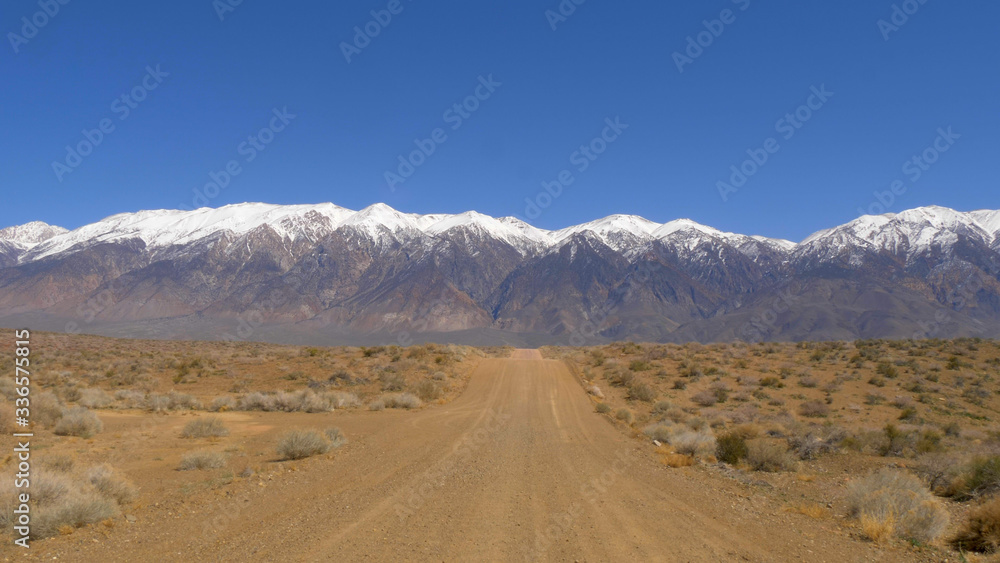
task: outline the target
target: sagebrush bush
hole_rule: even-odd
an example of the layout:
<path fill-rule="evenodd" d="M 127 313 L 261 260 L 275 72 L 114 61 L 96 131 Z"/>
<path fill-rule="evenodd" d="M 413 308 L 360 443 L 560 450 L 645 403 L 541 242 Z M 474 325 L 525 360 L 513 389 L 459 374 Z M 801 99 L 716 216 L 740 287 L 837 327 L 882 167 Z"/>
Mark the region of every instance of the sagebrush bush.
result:
<path fill-rule="evenodd" d="M 389 394 L 385 395 L 380 398 L 386 408 L 412 409 L 419 408 L 422 404 L 421 400 L 417 397 L 409 393 L 402 393 L 400 394 Z"/>
<path fill-rule="evenodd" d="M 667 424 L 655 424 L 644 427 L 643 433 L 652 439 L 664 443 L 669 443 L 672 433 L 672 426 Z"/>
<path fill-rule="evenodd" d="M 746 441 L 747 450 L 745 458 L 748 465 L 755 471 L 771 472 L 792 471 L 798 466 L 796 460 L 784 445 L 768 439 L 761 438 Z"/>
<path fill-rule="evenodd" d="M 625 408 L 620 408 L 615 414 L 615 418 L 624 422 L 629 425 L 633 424 L 634 420 L 634 415 L 629 409 Z"/>
<path fill-rule="evenodd" d="M 81 406 L 77 406 L 64 410 L 62 416 L 56 424 L 52 431 L 57 435 L 70 436 L 76 436 L 86 438 L 92 437 L 103 430 L 103 424 L 96 414 Z"/>
<path fill-rule="evenodd" d="M 134 409 L 145 408 L 147 399 L 146 394 L 140 390 L 117 390 L 115 394 L 115 399 L 120 402 L 119 408 Z"/>
<path fill-rule="evenodd" d="M 209 417 L 200 418 L 191 421 L 186 424 L 181 434 L 182 438 L 223 437 L 229 435 L 229 431 L 225 426 L 221 419 L 213 416 Z"/>
<path fill-rule="evenodd" d="M 716 441 L 715 437 L 710 430 L 704 429 L 702 430 L 689 430 L 678 432 L 672 437 L 670 443 L 678 453 L 695 457 L 700 457 L 714 454 L 716 447 Z"/>
<path fill-rule="evenodd" d="M 994 553 L 1000 550 L 1000 498 L 993 498 L 974 508 L 970 511 L 964 524 L 955 537 L 950 540 L 951 545 L 956 549 L 962 551 L 971 551 L 985 553 Z"/>
<path fill-rule="evenodd" d="M 178 469 L 184 471 L 189 470 L 203 470 L 220 468 L 224 466 L 227 460 L 227 456 L 220 452 L 203 450 L 190 452 L 184 455 Z"/>
<path fill-rule="evenodd" d="M 600 402 L 595 405 L 595 410 L 597 413 L 604 414 L 610 413 L 612 409 L 607 403 Z"/>
<path fill-rule="evenodd" d="M 675 452 L 692 457 L 704 457 L 715 453 L 716 447 L 716 439 L 707 425 L 698 425 L 694 426 L 680 425 L 663 422 L 646 426 L 642 431 L 650 438 L 672 446 Z"/>
<path fill-rule="evenodd" d="M 324 397 L 336 408 L 349 408 L 361 406 L 361 402 L 359 398 L 356 394 L 347 392 L 338 392 L 334 392 L 324 393 Z"/>
<path fill-rule="evenodd" d="M 58 397 L 53 392 L 45 391 L 46 392 L 34 393 L 31 397 L 31 419 L 36 422 L 47 428 L 53 427 L 59 420 L 62 416 L 64 409 Z"/>
<path fill-rule="evenodd" d="M 225 396 L 216 397 L 210 404 L 209 410 L 213 412 L 223 412 L 232 410 L 236 408 L 237 404 L 233 397 L 227 395 Z"/>
<path fill-rule="evenodd" d="M 587 388 L 588 393 L 600 399 L 604 399 L 604 395 L 598 386 L 593 385 Z"/>
<path fill-rule="evenodd" d="M 692 402 L 700 406 L 707 407 L 715 405 L 718 400 L 715 394 L 710 391 L 702 391 L 695 394 L 691 397 Z"/>
<path fill-rule="evenodd" d="M 313 430 L 292 430 L 283 435 L 280 439 L 276 450 L 282 460 L 296 460 L 326 453 L 331 449 L 331 442 L 320 432 Z"/>
<path fill-rule="evenodd" d="M 89 388 L 80 390 L 80 397 L 77 402 L 80 405 L 89 408 L 106 408 L 113 402 L 112 398 L 105 392 L 98 388 Z"/>
<path fill-rule="evenodd" d="M 437 384 L 429 380 L 424 380 L 416 386 L 414 390 L 416 394 L 422 401 L 429 402 L 438 399 L 442 396 L 442 390 Z"/>
<path fill-rule="evenodd" d="M 933 541 L 943 533 L 948 526 L 949 518 L 947 511 L 917 477 L 901 471 L 885 469 L 849 484 L 847 500 L 850 516 L 862 521 L 864 531 L 871 539 L 878 541 L 891 534 L 905 539 L 926 543 Z"/>
<path fill-rule="evenodd" d="M 323 432 L 329 441 L 332 448 L 339 448 L 347 443 L 347 438 L 339 428 L 335 427 L 330 427 Z"/>
<path fill-rule="evenodd" d="M 826 417 L 829 413 L 829 407 L 825 404 L 819 401 L 808 401 L 802 403 L 799 408 L 800 415 L 807 417 Z"/>
<path fill-rule="evenodd" d="M 962 470 L 961 475 L 956 484 L 955 496 L 962 500 L 966 500 L 992 494 L 1000 491 L 1000 456 L 976 457 Z"/>
<path fill-rule="evenodd" d="M 743 436 L 735 432 L 728 432 L 718 437 L 716 441 L 716 457 L 721 461 L 729 464 L 734 465 L 747 457 L 748 451 L 746 440 Z"/>
<path fill-rule="evenodd" d="M 238 404 L 239 410 L 248 411 L 272 411 L 276 410 L 274 398 L 262 392 L 252 392 L 239 399 Z"/>
<path fill-rule="evenodd" d="M 107 464 L 103 464 L 91 468 L 86 475 L 87 481 L 91 483 L 99 494 L 114 501 L 119 505 L 129 504 L 135 500 L 138 494 L 136 487 L 127 479 L 118 474 Z"/>
<path fill-rule="evenodd" d="M 31 497 L 31 539 L 40 539 L 56 535 L 67 528 L 76 528 L 108 519 L 119 514 L 118 506 L 111 496 L 103 496 L 89 482 L 61 473 L 54 473 L 45 469 L 33 469 L 30 489 L 15 489 L 13 480 L 0 480 L 0 527 L 9 530 L 14 524 L 14 510 L 19 503 L 17 497 L 18 493 L 29 493 Z"/>
<path fill-rule="evenodd" d="M 628 389 L 628 399 L 646 402 L 652 402 L 656 397 L 656 392 L 648 385 L 644 383 L 638 382 L 631 385 Z"/>

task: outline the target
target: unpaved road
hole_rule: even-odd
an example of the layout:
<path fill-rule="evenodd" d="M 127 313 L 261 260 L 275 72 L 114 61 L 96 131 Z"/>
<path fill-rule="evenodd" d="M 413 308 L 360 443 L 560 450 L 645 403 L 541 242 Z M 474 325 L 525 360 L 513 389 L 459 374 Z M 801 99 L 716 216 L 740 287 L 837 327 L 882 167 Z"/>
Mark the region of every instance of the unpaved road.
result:
<path fill-rule="evenodd" d="M 542 359 L 537 351 L 519 350 L 511 358 L 482 360 L 463 395 L 451 403 L 414 412 L 342 413 L 324 416 L 344 430 L 352 442 L 330 457 L 282 465 L 282 473 L 272 481 L 256 483 L 251 478 L 233 490 L 209 491 L 176 504 L 138 510 L 138 521 L 91 539 L 83 532 L 39 544 L 34 556 L 76 561 L 635 561 L 897 561 L 897 556 L 849 538 L 833 521 L 818 521 L 782 511 L 776 501 L 753 497 L 752 489 L 694 468 L 670 469 L 659 463 L 650 446 L 595 413 L 589 398 L 562 362 Z"/>

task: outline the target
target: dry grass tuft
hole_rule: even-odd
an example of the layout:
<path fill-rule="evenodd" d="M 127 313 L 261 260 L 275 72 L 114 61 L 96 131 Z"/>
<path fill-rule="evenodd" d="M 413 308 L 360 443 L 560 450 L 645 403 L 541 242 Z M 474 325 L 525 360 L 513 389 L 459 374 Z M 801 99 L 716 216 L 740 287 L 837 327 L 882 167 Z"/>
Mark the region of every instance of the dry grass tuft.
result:
<path fill-rule="evenodd" d="M 883 470 L 851 483 L 849 487 L 848 502 L 850 515 L 859 520 L 865 535 L 874 541 L 884 541 L 887 535 L 896 535 L 905 539 L 926 543 L 933 541 L 945 531 L 949 521 L 948 513 L 918 478 L 902 471 Z"/>
<path fill-rule="evenodd" d="M 227 459 L 224 453 L 209 451 L 195 451 L 187 453 L 183 456 L 178 469 L 182 471 L 193 470 L 204 470 L 220 468 L 225 465 Z"/>
<path fill-rule="evenodd" d="M 746 441 L 747 454 L 745 459 L 748 465 L 756 471 L 773 472 L 791 471 L 796 469 L 797 463 L 794 457 L 783 444 L 762 438 Z"/>
<path fill-rule="evenodd" d="M 56 424 L 53 431 L 56 435 L 67 436 L 76 436 L 86 438 L 92 437 L 103 430 L 103 424 L 96 414 L 81 406 L 77 406 L 65 410 L 62 416 Z"/>
<path fill-rule="evenodd" d="M 87 474 L 87 479 L 101 495 L 114 501 L 119 505 L 123 505 L 128 504 L 134 501 L 138 495 L 136 487 L 127 479 L 119 475 L 112 469 L 110 465 L 104 464 L 90 468 Z"/>
<path fill-rule="evenodd" d="M 954 548 L 963 551 L 972 551 L 984 553 L 994 553 L 1000 550 L 1000 497 L 995 497 L 973 509 L 969 514 L 966 521 L 958 533 L 950 542 Z"/>
<path fill-rule="evenodd" d="M 224 437 L 229 435 L 229 431 L 224 425 L 221 419 L 214 417 L 198 418 L 200 419 L 193 420 L 186 424 L 181 434 L 182 438 Z"/>
<path fill-rule="evenodd" d="M 331 442 L 321 433 L 314 430 L 293 430 L 286 433 L 279 441 L 277 452 L 282 460 L 296 460 L 326 453 L 331 449 Z"/>
<path fill-rule="evenodd" d="M 660 460 L 662 464 L 672 468 L 676 468 L 692 466 L 696 463 L 694 457 L 677 453 L 661 453 Z"/>

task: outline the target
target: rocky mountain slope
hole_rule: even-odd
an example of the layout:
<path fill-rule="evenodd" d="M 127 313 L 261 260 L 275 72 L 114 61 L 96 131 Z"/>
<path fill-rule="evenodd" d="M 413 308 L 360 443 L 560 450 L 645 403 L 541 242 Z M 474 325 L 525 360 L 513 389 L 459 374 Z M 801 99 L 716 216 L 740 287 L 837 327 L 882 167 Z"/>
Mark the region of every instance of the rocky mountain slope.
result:
<path fill-rule="evenodd" d="M 72 231 L 36 222 L 0 230 L 0 324 L 61 331 L 171 338 L 259 339 L 313 343 L 440 340 L 488 342 L 585 344 L 610 339 L 677 341 L 897 338 L 1000 334 L 1000 211 L 960 212 L 938 206 L 878 216 L 863 216 L 847 224 L 817 232 L 800 243 L 724 232 L 684 219 L 659 224 L 636 216 L 617 215 L 556 231 L 540 230 L 514 218 L 495 218 L 477 213 L 419 215 L 402 213 L 380 203 L 356 212 L 331 204 L 282 206 L 249 202 L 215 209 L 146 211 L 116 215 Z"/>

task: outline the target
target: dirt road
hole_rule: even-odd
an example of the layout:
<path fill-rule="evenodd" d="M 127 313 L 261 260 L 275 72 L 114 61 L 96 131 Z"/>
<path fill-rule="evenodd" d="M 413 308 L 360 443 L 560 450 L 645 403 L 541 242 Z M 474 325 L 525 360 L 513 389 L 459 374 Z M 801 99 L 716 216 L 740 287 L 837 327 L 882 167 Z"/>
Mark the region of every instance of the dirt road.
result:
<path fill-rule="evenodd" d="M 77 561 L 203 560 L 250 561 L 825 561 L 893 560 L 891 556 L 850 538 L 831 521 L 822 522 L 782 511 L 774 502 L 754 497 L 744 485 L 693 468 L 669 469 L 658 462 L 650 447 L 594 412 L 592 404 L 563 362 L 541 359 L 537 351 L 518 350 L 509 359 L 483 359 L 462 396 L 452 403 L 412 412 L 356 413 L 323 415 L 342 428 L 352 441 L 332 456 L 287 465 L 276 479 L 193 496 L 183 502 L 139 510 L 137 522 L 91 540 L 54 540 L 34 554 Z"/>

